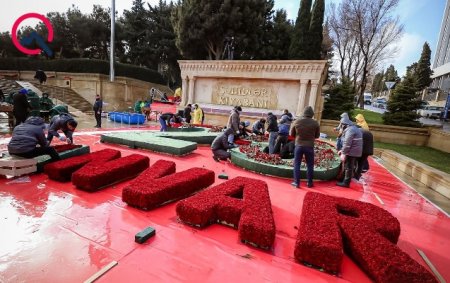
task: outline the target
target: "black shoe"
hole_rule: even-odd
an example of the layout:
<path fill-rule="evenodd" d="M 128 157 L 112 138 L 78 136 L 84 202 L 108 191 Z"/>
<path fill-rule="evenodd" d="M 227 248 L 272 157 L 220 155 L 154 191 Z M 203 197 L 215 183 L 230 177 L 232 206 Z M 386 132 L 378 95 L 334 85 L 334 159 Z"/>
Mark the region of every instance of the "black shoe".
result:
<path fill-rule="evenodd" d="M 292 182 L 291 185 L 296 188 L 299 188 L 299 184 L 295 182 Z"/>
<path fill-rule="evenodd" d="M 308 188 L 310 188 L 314 187 L 313 182 L 308 182 L 307 185 Z"/>
<path fill-rule="evenodd" d="M 213 156 L 213 158 L 216 162 L 220 162 L 219 158 L 215 156 Z"/>
<path fill-rule="evenodd" d="M 337 182 L 336 184 L 337 186 L 349 188 L 350 186 L 350 184 L 343 181 L 341 182 Z"/>

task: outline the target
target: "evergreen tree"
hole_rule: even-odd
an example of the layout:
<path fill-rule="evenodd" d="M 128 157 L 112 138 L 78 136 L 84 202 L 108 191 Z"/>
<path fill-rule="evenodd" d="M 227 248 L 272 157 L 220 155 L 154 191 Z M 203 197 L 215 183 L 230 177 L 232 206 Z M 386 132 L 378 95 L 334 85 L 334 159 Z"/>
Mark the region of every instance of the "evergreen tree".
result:
<path fill-rule="evenodd" d="M 311 23 L 311 10 L 312 0 L 301 0 L 300 6 L 294 29 L 294 33 L 292 39 L 289 51 L 289 58 L 292 59 L 304 60 L 308 59 L 308 49 L 310 46 L 309 30 Z"/>
<path fill-rule="evenodd" d="M 391 64 L 386 70 L 385 75 L 385 79 L 384 77 L 385 82 L 400 82 L 400 78 L 398 75 L 398 73 L 394 66 Z"/>
<path fill-rule="evenodd" d="M 420 99 L 416 93 L 417 89 L 415 80 L 414 65 L 408 67 L 407 74 L 401 83 L 399 83 L 393 91 L 387 105 L 387 111 L 383 115 L 383 124 L 410 127 L 419 127 L 422 125 L 417 120 L 419 116 L 416 111 L 419 107 L 421 103 Z"/>
<path fill-rule="evenodd" d="M 372 85 L 372 92 L 380 92 L 384 90 L 385 89 L 384 82 L 384 73 L 383 71 L 381 72 L 376 74 L 374 77 Z"/>
<path fill-rule="evenodd" d="M 258 49 L 262 47 L 264 43 L 260 39 L 266 25 L 266 20 L 270 18 L 270 14 L 273 8 L 273 0 L 220 0 L 216 1 L 204 0 L 186 0 L 180 3 L 173 14 L 172 20 L 176 37 L 176 43 L 183 56 L 188 59 L 222 59 L 226 43 L 230 43 L 230 38 L 234 39 L 229 47 L 234 48 L 234 59 L 247 58 L 254 58 Z"/>
<path fill-rule="evenodd" d="M 427 42 L 425 42 L 423 46 L 423 50 L 422 51 L 421 56 L 417 64 L 416 76 L 416 80 L 417 86 L 419 91 L 430 85 L 432 81 L 431 76 L 433 72 L 430 67 L 431 65 L 430 61 L 431 59 L 431 51 L 429 46 Z"/>
<path fill-rule="evenodd" d="M 287 60 L 289 55 L 289 46 L 290 46 L 293 27 L 292 23 L 287 19 L 287 14 L 285 10 L 281 9 L 276 11 L 273 21 L 272 41 L 273 53 L 272 57 L 266 59 L 281 60 Z"/>
<path fill-rule="evenodd" d="M 308 35 L 310 39 L 309 46 L 305 46 L 308 54 L 307 59 L 312 60 L 319 60 L 324 58 L 321 55 L 323 39 L 323 27 L 324 13 L 325 7 L 324 0 L 315 0 L 313 7 L 310 27 L 309 30 L 309 35 Z"/>
<path fill-rule="evenodd" d="M 341 83 L 337 84 L 328 91 L 329 97 L 325 100 L 323 113 L 322 118 L 326 119 L 339 120 L 342 113 L 347 112 L 351 116 L 354 109 L 354 102 L 355 90 L 351 83 L 348 79 L 344 79 Z"/>

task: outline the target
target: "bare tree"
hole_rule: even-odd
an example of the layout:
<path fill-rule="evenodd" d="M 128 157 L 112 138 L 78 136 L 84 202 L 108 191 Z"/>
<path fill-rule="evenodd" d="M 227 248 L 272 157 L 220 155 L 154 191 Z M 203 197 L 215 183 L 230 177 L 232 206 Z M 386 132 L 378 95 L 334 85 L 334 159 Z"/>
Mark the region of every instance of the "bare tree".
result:
<path fill-rule="evenodd" d="M 370 73 L 386 59 L 393 58 L 398 50 L 391 45 L 401 38 L 403 31 L 403 26 L 399 22 L 399 18 L 391 15 L 398 4 L 399 0 L 343 0 L 336 9 L 331 6 L 330 24 L 333 35 L 335 44 L 341 63 L 341 76 L 351 78 L 355 84 L 359 80 L 358 91 L 358 103 L 362 109 L 364 106 L 363 95 L 367 85 Z"/>

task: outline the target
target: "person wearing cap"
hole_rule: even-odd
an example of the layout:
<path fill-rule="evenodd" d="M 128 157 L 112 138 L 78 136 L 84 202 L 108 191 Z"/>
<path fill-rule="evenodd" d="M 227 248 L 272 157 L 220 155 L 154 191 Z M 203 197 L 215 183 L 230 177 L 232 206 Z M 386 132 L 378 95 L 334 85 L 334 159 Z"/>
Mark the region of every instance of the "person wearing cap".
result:
<path fill-rule="evenodd" d="M 227 128 L 231 128 L 232 129 L 234 134 L 232 135 L 228 135 L 228 142 L 231 144 L 235 143 L 234 142 L 235 135 L 239 135 L 240 131 L 239 132 L 240 118 L 240 112 L 242 112 L 242 110 L 241 106 L 237 106 L 235 107 L 234 107 L 230 114 L 227 124 Z"/>
<path fill-rule="evenodd" d="M 344 163 L 344 177 L 342 181 L 336 183 L 337 186 L 346 187 L 350 187 L 350 184 L 355 165 L 357 159 L 362 156 L 363 143 L 362 136 L 362 132 L 354 124 L 348 117 L 344 117 L 339 121 L 343 126 L 342 141 L 343 145 L 341 150 L 338 153 Z"/>
<path fill-rule="evenodd" d="M 293 174 L 294 180 L 292 184 L 295 188 L 300 188 L 300 167 L 303 156 L 305 156 L 307 171 L 307 187 L 309 188 L 313 187 L 314 161 L 314 145 L 315 139 L 319 138 L 320 134 L 320 127 L 318 122 L 313 119 L 314 113 L 312 106 L 306 106 L 303 112 L 303 116 L 301 119 L 297 119 L 290 130 L 290 135 L 295 137 L 294 164 L 294 170 Z"/>
<path fill-rule="evenodd" d="M 96 125 L 93 127 L 97 128 L 101 128 L 101 119 L 102 109 L 103 103 L 101 98 L 99 94 L 97 94 L 96 97 L 96 99 L 93 106 L 94 115 L 96 120 Z"/>
<path fill-rule="evenodd" d="M 274 152 L 276 139 L 278 135 L 279 128 L 278 127 L 277 117 L 271 112 L 268 112 L 267 121 L 268 122 L 267 131 L 269 134 L 269 141 L 268 139 L 269 145 L 269 154 L 273 154 Z"/>
<path fill-rule="evenodd" d="M 266 120 L 263 118 L 260 119 L 256 121 L 255 122 L 252 127 L 252 133 L 258 135 L 264 135 L 265 129 L 265 124 Z"/>
<path fill-rule="evenodd" d="M 29 102 L 28 103 L 27 97 L 28 91 L 25 89 L 21 89 L 18 93 L 14 94 L 13 99 L 13 114 L 15 118 L 16 122 L 16 126 L 24 122 L 27 118 L 29 114 L 29 112 L 32 108 Z"/>
<path fill-rule="evenodd" d="M 71 115 L 66 113 L 61 114 L 57 115 L 52 118 L 50 124 L 47 137 L 49 144 L 51 143 L 54 136 L 58 137 L 61 141 L 65 141 L 69 144 L 73 143 L 73 133 L 77 126 L 77 122 Z M 66 135 L 64 137 L 57 132 L 60 130 Z"/>
<path fill-rule="evenodd" d="M 218 160 L 225 160 L 231 157 L 231 153 L 227 150 L 236 147 L 228 142 L 228 137 L 235 134 L 234 130 L 231 128 L 227 128 L 224 132 L 216 137 L 212 143 L 211 147 L 213 155 L 213 159 L 218 162 L 220 161 Z"/>
<path fill-rule="evenodd" d="M 31 158 L 42 155 L 50 155 L 52 161 L 61 160 L 58 154 L 53 147 L 50 147 L 44 133 L 45 123 L 43 118 L 39 117 L 32 116 L 27 119 L 22 123 L 14 128 L 11 139 L 8 145 L 8 152 L 12 155 L 14 155 L 26 158 Z"/>

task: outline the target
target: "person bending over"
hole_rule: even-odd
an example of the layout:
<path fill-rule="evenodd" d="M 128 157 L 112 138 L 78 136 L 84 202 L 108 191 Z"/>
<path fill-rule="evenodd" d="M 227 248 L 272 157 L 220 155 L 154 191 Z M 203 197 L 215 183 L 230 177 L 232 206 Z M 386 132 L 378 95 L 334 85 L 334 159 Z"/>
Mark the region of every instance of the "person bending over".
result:
<path fill-rule="evenodd" d="M 73 143 L 73 133 L 77 126 L 77 122 L 71 115 L 66 113 L 61 114 L 57 115 L 52 118 L 50 124 L 47 137 L 49 144 L 51 143 L 54 136 L 58 137 L 61 141 L 65 141 L 69 144 Z M 62 131 L 65 136 L 60 135 L 57 131 Z"/>

